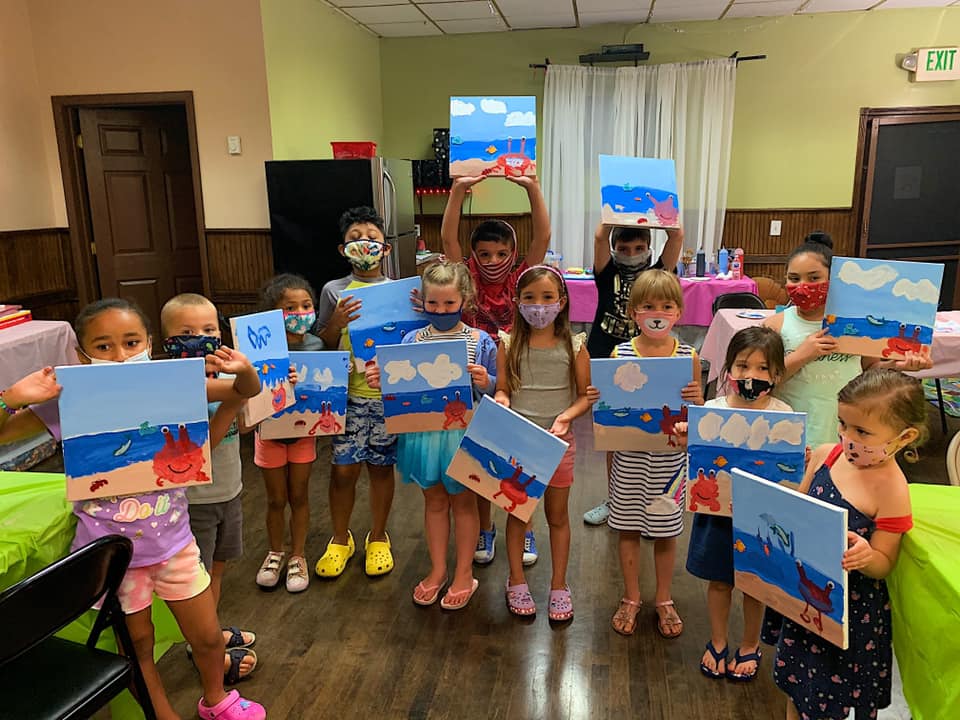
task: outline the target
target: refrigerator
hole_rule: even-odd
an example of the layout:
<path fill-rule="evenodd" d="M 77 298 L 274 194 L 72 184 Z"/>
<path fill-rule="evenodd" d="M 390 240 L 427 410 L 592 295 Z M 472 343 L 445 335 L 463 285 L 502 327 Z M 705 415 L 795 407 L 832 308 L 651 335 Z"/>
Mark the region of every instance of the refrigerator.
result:
<path fill-rule="evenodd" d="M 337 249 L 343 238 L 339 228 L 339 218 L 344 211 L 352 207 L 365 205 L 375 208 L 384 220 L 386 241 L 393 247 L 384 264 L 385 275 L 395 279 L 416 275 L 416 234 L 414 224 L 414 193 L 411 161 L 375 157 L 371 159 L 270 161 L 265 162 L 274 264 L 275 271 L 297 273 L 308 279 L 318 295 L 326 282 L 350 274 L 351 267 Z"/>

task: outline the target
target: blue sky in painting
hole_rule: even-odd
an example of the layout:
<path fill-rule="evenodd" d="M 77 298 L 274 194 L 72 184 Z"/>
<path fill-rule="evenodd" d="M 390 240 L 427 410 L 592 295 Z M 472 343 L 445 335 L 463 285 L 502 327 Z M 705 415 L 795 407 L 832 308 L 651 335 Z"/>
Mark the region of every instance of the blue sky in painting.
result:
<path fill-rule="evenodd" d="M 59 402 L 63 438 L 139 428 L 144 422 L 155 425 L 206 421 L 208 416 L 205 384 L 204 361 L 198 358 L 142 362 L 57 367 L 57 380 L 63 387 Z"/>
<path fill-rule="evenodd" d="M 237 350 L 245 354 L 254 364 L 266 360 L 275 360 L 288 356 L 288 351 L 282 310 L 277 309 L 258 313 L 231 318 L 231 326 Z"/>
<path fill-rule="evenodd" d="M 428 324 L 422 314 L 414 312 L 410 299 L 410 294 L 413 289 L 420 290 L 421 282 L 420 277 L 413 277 L 393 281 L 378 283 L 343 291 L 340 295 L 352 295 L 355 300 L 362 300 L 362 305 L 359 318 L 349 325 L 351 333 L 368 328 L 379 327 L 391 321 L 405 320 L 422 322 L 423 327 Z"/>
<path fill-rule="evenodd" d="M 639 409 L 657 408 L 666 405 L 675 408 L 680 406 L 680 389 L 692 380 L 692 361 L 689 356 L 664 358 L 616 358 L 591 360 L 591 383 L 601 391 L 601 401 L 614 408 L 629 407 Z M 617 370 L 627 364 L 640 367 L 629 367 L 622 370 L 619 385 L 615 380 Z"/>
<path fill-rule="evenodd" d="M 873 316 L 911 325 L 933 327 L 944 265 L 933 263 L 910 262 L 857 258 L 835 257 L 832 264 L 829 290 L 825 314 L 848 318 L 864 317 L 867 312 Z"/>
<path fill-rule="evenodd" d="M 532 96 L 484 96 L 482 97 L 451 97 L 450 106 L 451 115 L 450 124 L 451 139 L 458 138 L 463 141 L 490 141 L 501 140 L 510 137 L 518 138 L 522 136 L 532 139 L 536 134 L 536 98 Z"/>
<path fill-rule="evenodd" d="M 600 186 L 623 186 L 628 184 L 634 187 L 644 187 L 660 189 L 677 194 L 677 188 L 674 160 L 670 160 L 606 155 L 599 155 Z"/>
<path fill-rule="evenodd" d="M 466 368 L 467 362 L 467 344 L 465 340 L 453 340 L 393 345 L 385 345 L 377 347 L 377 357 L 381 372 L 381 385 L 383 394 L 418 392 L 424 392 L 452 386 L 469 391 L 471 380 Z M 440 355 L 446 355 L 447 360 L 441 359 Z"/>

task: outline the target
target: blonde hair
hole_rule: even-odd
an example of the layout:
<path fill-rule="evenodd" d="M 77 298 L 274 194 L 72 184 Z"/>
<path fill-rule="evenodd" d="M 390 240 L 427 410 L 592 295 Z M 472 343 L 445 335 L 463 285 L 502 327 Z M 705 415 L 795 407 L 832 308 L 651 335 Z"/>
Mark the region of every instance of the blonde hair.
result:
<path fill-rule="evenodd" d="M 576 389 L 576 377 L 575 358 L 569 316 L 569 300 L 565 284 L 561 276 L 552 268 L 544 266 L 534 266 L 521 274 L 517 281 L 516 294 L 518 299 L 525 287 L 538 280 L 545 277 L 551 278 L 557 287 L 560 298 L 567 301 L 553 322 L 554 336 L 560 339 L 567 351 L 569 362 L 569 376 L 571 389 Z M 517 392 L 521 385 L 520 369 L 522 355 L 529 354 L 530 326 L 519 312 L 519 299 L 514 310 L 514 318 L 506 354 L 507 383 L 511 393 Z"/>
<path fill-rule="evenodd" d="M 182 308 L 186 307 L 209 306 L 216 312 L 216 306 L 208 298 L 196 293 L 182 293 L 172 298 L 166 302 L 161 310 L 160 316 L 161 332 L 166 336 L 168 326 L 172 321 L 172 316 Z"/>
<path fill-rule="evenodd" d="M 660 269 L 651 269 L 642 272 L 638 275 L 632 287 L 628 305 L 628 312 L 632 315 L 636 308 L 647 301 L 656 300 L 673 302 L 682 314 L 684 305 L 682 289 L 678 279 L 674 274 Z"/>
<path fill-rule="evenodd" d="M 463 312 L 470 312 L 475 306 L 475 290 L 472 278 L 465 264 L 442 261 L 431 265 L 426 268 L 421 279 L 421 286 L 422 300 L 426 300 L 428 287 L 441 287 L 454 286 L 459 292 L 463 300 Z"/>

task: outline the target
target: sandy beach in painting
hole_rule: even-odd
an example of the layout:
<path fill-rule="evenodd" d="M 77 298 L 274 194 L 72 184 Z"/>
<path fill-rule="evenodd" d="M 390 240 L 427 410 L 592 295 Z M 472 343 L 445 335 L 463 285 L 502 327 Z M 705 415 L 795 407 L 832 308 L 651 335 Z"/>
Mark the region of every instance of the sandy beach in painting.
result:
<path fill-rule="evenodd" d="M 741 591 L 793 620 L 811 632 L 818 635 L 842 649 L 846 649 L 847 641 L 841 624 L 826 615 L 821 616 L 823 628 L 822 632 L 818 631 L 812 622 L 805 622 L 799 618 L 805 607 L 804 601 L 796 598 L 784 592 L 774 585 L 765 582 L 756 575 L 752 573 L 741 571 L 735 571 L 735 586 Z M 812 620 L 817 614 L 816 610 L 808 607 L 808 615 Z"/>
<path fill-rule="evenodd" d="M 271 418 L 260 425 L 261 437 L 265 439 L 284 439 L 343 434 L 345 426 L 346 418 L 345 414 L 331 413 L 325 425 L 333 430 L 325 429 L 317 424 L 322 414 L 310 410 L 306 411 L 295 411 Z"/>
<path fill-rule="evenodd" d="M 474 411 L 472 409 L 465 412 L 463 420 L 465 424 L 455 421 L 451 423 L 449 427 L 445 428 L 443 426 L 446 417 L 443 412 L 415 413 L 407 413 L 402 415 L 389 417 L 385 419 L 386 432 L 393 434 L 447 430 L 465 430 L 471 419 Z"/>
<path fill-rule="evenodd" d="M 622 450 L 658 452 L 682 452 L 681 448 L 668 445 L 669 437 L 662 434 L 651 434 L 635 427 L 602 425 L 594 422 L 594 449 L 598 451 L 615 451 Z"/>
<path fill-rule="evenodd" d="M 450 163 L 450 177 L 477 177 L 488 171 L 487 175 L 493 177 L 504 176 L 504 171 L 498 164 L 495 157 L 492 161 L 486 161 L 479 158 L 475 158 L 467 160 L 455 160 Z M 532 161 L 523 174 L 529 176 L 536 176 L 537 172 L 536 160 Z"/>
<path fill-rule="evenodd" d="M 874 358 L 891 359 L 904 359 L 904 353 L 894 350 L 887 350 L 891 341 L 896 345 L 896 339 L 875 339 L 863 336 L 839 335 L 837 339 L 837 352 Z M 921 346 L 921 352 L 929 354 L 930 346 Z M 889 355 L 883 355 L 886 350 Z"/>
<path fill-rule="evenodd" d="M 604 223 L 613 225 L 624 226 L 632 226 L 637 225 L 655 228 L 674 228 L 679 227 L 679 219 L 675 225 L 668 225 L 661 223 L 656 214 L 652 209 L 644 213 L 639 213 L 617 212 L 608 203 L 602 206 L 601 218 Z"/>
<path fill-rule="evenodd" d="M 448 474 L 469 489 L 486 498 L 499 507 L 525 522 L 529 521 L 540 499 L 535 497 L 528 497 L 524 503 L 518 505 L 511 512 L 512 502 L 501 493 L 496 498 L 492 497 L 500 492 L 501 484 L 500 480 L 487 473 L 481 464 L 466 451 L 459 449 L 447 469 Z"/>
<path fill-rule="evenodd" d="M 156 490 L 205 484 L 211 482 L 211 464 L 208 446 L 204 445 L 203 466 L 206 480 L 202 482 L 193 481 L 177 484 L 165 481 L 157 485 L 152 460 L 139 462 L 114 470 L 74 478 L 67 475 L 66 499 L 70 501 L 137 494 Z M 145 477 L 153 480 L 150 487 L 144 487 Z M 105 484 L 98 486 L 93 485 L 100 480 L 106 480 Z"/>

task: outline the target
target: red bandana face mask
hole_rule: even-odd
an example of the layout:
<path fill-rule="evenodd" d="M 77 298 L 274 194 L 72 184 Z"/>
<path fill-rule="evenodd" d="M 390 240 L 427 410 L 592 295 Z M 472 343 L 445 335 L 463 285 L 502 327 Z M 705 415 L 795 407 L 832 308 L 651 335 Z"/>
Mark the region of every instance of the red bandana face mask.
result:
<path fill-rule="evenodd" d="M 497 285 L 504 282 L 513 268 L 516 260 L 516 250 L 514 249 L 510 256 L 502 261 L 485 264 L 482 262 L 475 251 L 472 253 L 478 274 L 485 284 L 490 285 Z"/>
<path fill-rule="evenodd" d="M 786 290 L 788 295 L 793 304 L 801 311 L 811 311 L 816 309 L 825 305 L 829 283 L 828 281 L 817 283 L 808 283 L 786 284 Z"/>

